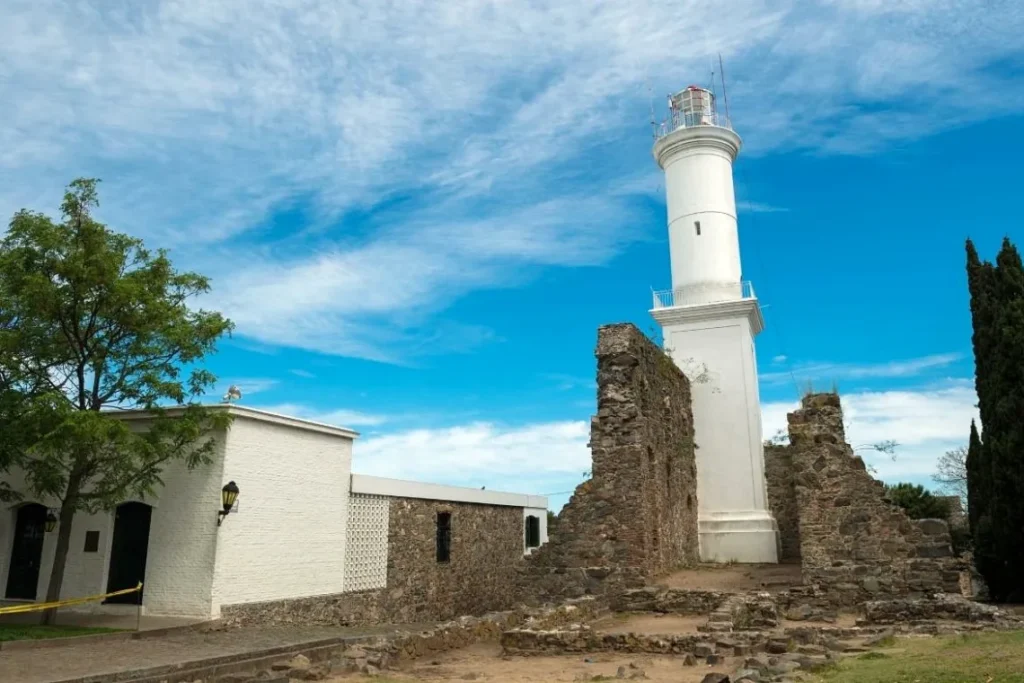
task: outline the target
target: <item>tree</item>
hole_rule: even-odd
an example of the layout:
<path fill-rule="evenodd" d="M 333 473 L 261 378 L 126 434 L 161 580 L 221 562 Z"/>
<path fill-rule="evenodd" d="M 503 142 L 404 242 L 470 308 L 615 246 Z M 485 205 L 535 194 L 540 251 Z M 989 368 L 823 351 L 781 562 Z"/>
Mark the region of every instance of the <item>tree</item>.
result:
<path fill-rule="evenodd" d="M 947 501 L 935 497 L 922 486 L 908 483 L 900 483 L 893 485 L 886 485 L 886 492 L 888 499 L 894 504 L 904 509 L 911 519 L 939 519 L 948 520 L 951 512 Z"/>
<path fill-rule="evenodd" d="M 188 308 L 189 299 L 210 289 L 208 279 L 196 273 L 175 271 L 165 251 L 148 252 L 141 240 L 111 231 L 92 217 L 90 210 L 98 204 L 95 179 L 77 179 L 68 186 L 61 208 L 62 219 L 59 223 L 38 212 L 17 211 L 0 246 L 0 468 L 19 468 L 25 476 L 24 490 L 9 490 L 7 496 L 32 496 L 60 501 L 59 530 L 46 601 L 59 599 L 75 512 L 108 510 L 130 496 L 151 496 L 167 463 L 181 459 L 190 469 L 210 461 L 213 447 L 210 430 L 227 427 L 230 419 L 225 411 L 210 411 L 197 403 L 216 380 L 211 373 L 197 366 L 233 324 L 218 313 Z M 148 429 L 134 430 L 117 415 L 121 409 L 148 410 Z M 165 409 L 179 406 L 172 417 Z"/>
<path fill-rule="evenodd" d="M 1024 406 L 1024 271 L 1019 253 L 1009 239 L 1004 239 L 994 265 L 980 260 L 972 243 L 967 240 L 967 271 L 970 294 L 976 374 L 975 379 L 982 433 L 973 437 L 968 450 L 968 505 L 971 522 L 976 564 L 994 600 L 1006 600 L 1024 593 L 1024 579 L 1018 571 L 1024 560 L 1024 545 L 1021 541 L 1021 530 L 1024 526 L 1024 426 L 1020 419 Z"/>
<path fill-rule="evenodd" d="M 952 495 L 958 496 L 963 503 L 968 504 L 967 495 L 967 459 L 968 447 L 961 447 L 948 451 L 939 457 L 933 479 L 942 489 Z M 976 429 L 972 422 L 972 434 L 976 434 Z"/>

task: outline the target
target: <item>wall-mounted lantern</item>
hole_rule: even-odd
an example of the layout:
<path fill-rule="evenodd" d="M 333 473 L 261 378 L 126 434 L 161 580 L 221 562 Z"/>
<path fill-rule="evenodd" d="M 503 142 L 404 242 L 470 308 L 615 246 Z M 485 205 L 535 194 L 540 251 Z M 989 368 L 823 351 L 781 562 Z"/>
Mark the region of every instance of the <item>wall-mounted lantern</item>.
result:
<path fill-rule="evenodd" d="M 218 520 L 217 525 L 220 526 L 224 517 L 230 513 L 236 501 L 239 494 L 239 488 L 234 481 L 231 481 L 223 487 L 221 492 L 222 510 L 218 512 Z"/>
<path fill-rule="evenodd" d="M 52 510 L 48 510 L 45 519 L 44 526 L 45 532 L 49 533 L 55 530 L 58 523 L 58 519 Z"/>

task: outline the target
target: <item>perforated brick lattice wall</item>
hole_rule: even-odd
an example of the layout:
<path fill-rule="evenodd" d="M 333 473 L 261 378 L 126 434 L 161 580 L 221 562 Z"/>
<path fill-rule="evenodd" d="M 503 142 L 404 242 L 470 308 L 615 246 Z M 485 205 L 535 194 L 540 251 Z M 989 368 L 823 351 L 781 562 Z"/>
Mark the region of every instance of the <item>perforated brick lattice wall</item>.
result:
<path fill-rule="evenodd" d="M 354 494 L 350 496 L 347 535 L 344 582 L 345 591 L 358 591 L 382 588 L 386 587 L 388 558 L 389 511 L 389 498 L 381 496 Z"/>

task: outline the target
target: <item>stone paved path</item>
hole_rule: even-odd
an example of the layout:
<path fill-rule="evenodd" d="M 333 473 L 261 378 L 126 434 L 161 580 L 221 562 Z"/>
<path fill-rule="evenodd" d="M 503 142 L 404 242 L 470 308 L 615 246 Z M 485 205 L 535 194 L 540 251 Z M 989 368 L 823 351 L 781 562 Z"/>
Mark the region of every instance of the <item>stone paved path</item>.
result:
<path fill-rule="evenodd" d="M 0 683 L 49 683 L 87 676 L 106 674 L 248 652 L 341 636 L 382 635 L 395 630 L 421 630 L 429 625 L 358 628 L 293 626 L 266 628 L 243 628 L 223 631 L 203 632 L 186 630 L 162 636 L 131 640 L 113 640 L 40 649 L 0 651 Z"/>

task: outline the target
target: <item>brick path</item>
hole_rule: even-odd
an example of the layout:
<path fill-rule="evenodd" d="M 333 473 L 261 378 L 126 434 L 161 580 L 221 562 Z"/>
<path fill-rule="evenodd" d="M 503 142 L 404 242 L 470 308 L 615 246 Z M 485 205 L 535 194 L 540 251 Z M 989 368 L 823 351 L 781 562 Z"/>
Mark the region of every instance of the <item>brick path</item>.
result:
<path fill-rule="evenodd" d="M 0 680 L 4 683 L 44 683 L 180 663 L 214 657 L 239 654 L 335 637 L 384 634 L 397 629 L 418 630 L 427 626 L 397 626 L 362 628 L 288 626 L 268 628 L 244 628 L 222 631 L 206 632 L 183 630 L 166 635 L 135 640 L 113 640 L 38 649 L 0 651 Z"/>

